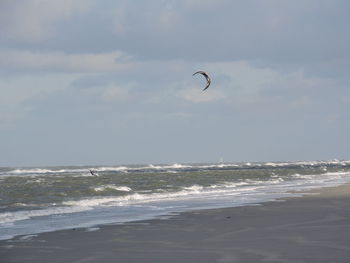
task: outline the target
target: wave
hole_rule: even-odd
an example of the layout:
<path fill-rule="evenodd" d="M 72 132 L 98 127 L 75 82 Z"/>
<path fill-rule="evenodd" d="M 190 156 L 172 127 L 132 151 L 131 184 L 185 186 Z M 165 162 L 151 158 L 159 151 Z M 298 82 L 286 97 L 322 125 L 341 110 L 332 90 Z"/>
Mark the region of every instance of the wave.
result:
<path fill-rule="evenodd" d="M 82 192 L 61 196 L 48 202 L 37 203 L 28 198 L 28 203 L 23 199 L 13 200 L 11 207 L 3 206 L 0 215 L 0 240 L 15 235 L 29 234 L 44 231 L 109 223 L 118 223 L 139 220 L 151 215 L 151 217 L 190 210 L 238 206 L 261 203 L 283 197 L 295 195 L 296 191 L 307 191 L 314 188 L 334 186 L 350 182 L 349 161 L 330 160 L 332 161 L 302 162 L 288 162 L 244 163 L 190 164 L 123 166 L 75 167 L 33 168 L 0 168 L 0 180 L 6 180 L 5 176 L 28 176 L 30 180 L 13 180 L 22 186 L 29 182 L 38 182 L 42 188 L 50 190 L 57 186 L 71 186 L 72 180 L 63 180 L 65 176 L 69 177 L 90 176 L 89 169 L 96 171 L 100 177 L 75 179 L 72 181 L 79 186 L 82 181 Z M 180 173 L 180 176 L 170 174 L 164 177 L 148 177 L 158 173 Z M 120 178 L 103 178 L 114 173 L 121 174 Z M 205 171 L 205 173 L 192 173 L 182 176 L 185 171 Z M 226 171 L 235 171 L 215 174 L 209 171 Z M 59 177 L 57 181 L 49 179 L 50 175 Z M 249 172 L 249 169 L 266 169 L 262 170 Z M 141 173 L 128 175 L 124 174 L 129 172 Z M 31 179 L 36 176 L 43 176 L 39 178 Z M 58 185 L 50 185 L 59 181 Z M 33 186 L 28 183 L 29 190 Z M 199 178 L 197 174 L 205 176 Z M 26 192 L 19 188 L 21 193 Z M 151 178 L 149 185 L 147 179 Z"/>
<path fill-rule="evenodd" d="M 296 190 L 306 188 L 330 186 L 334 184 L 341 184 L 350 180 L 349 177 L 350 173 L 344 172 L 331 172 L 321 175 L 301 175 L 297 174 L 293 175 L 299 183 L 294 182 L 296 181 L 285 180 L 281 177 L 273 178 L 269 180 L 254 180 L 248 179 L 238 182 L 227 182 L 206 186 L 195 184 L 191 186 L 182 187 L 179 191 L 171 192 L 172 191 L 156 193 L 152 192 L 148 193 L 134 193 L 123 196 L 96 198 L 85 199 L 73 201 L 67 201 L 63 203 L 64 205 L 90 207 L 101 206 L 122 206 L 134 204 L 139 204 L 151 202 L 159 202 L 173 200 L 197 198 L 216 197 L 222 197 L 242 194 L 247 193 L 253 194 L 258 190 L 261 192 L 268 192 L 277 190 L 282 191 L 289 190 L 292 186 Z M 123 190 L 132 190 L 127 187 Z"/>
<path fill-rule="evenodd" d="M 59 205 L 45 209 L 20 211 L 12 212 L 0 213 L 0 224 L 1 224 L 23 220 L 35 217 L 46 216 L 75 213 L 87 211 L 99 207 L 123 206 L 148 203 L 153 202 L 161 202 L 175 200 L 196 198 L 215 197 L 230 196 L 237 195 L 256 190 L 263 184 L 268 185 L 268 184 L 280 182 L 279 180 L 265 181 L 256 181 L 252 180 L 248 182 L 241 182 L 233 183 L 231 182 L 205 187 L 198 185 L 193 185 L 189 187 L 183 187 L 180 191 L 174 192 L 150 193 L 134 193 L 124 196 L 96 197 L 77 200 L 64 201 Z M 112 188 L 121 191 L 132 192 L 131 188 L 123 186 L 106 185 L 100 188 L 96 187 L 94 191 L 103 191 L 108 188 Z"/>
<path fill-rule="evenodd" d="M 68 171 L 64 169 L 56 170 L 44 169 L 38 168 L 34 168 L 36 169 L 17 169 L 7 172 L 9 174 L 38 174 L 55 173 L 64 173 Z"/>
<path fill-rule="evenodd" d="M 328 172 L 321 174 L 302 174 L 296 173 L 290 176 L 293 178 L 298 179 L 311 180 L 319 182 L 323 182 L 325 180 L 333 180 L 337 179 L 346 178 L 346 176 L 350 175 L 349 172 L 342 171 L 338 172 Z"/>
<path fill-rule="evenodd" d="M 341 160 L 333 159 L 335 160 L 317 161 L 306 161 L 286 162 L 270 162 L 262 163 L 263 166 L 272 167 L 279 167 L 298 166 L 319 166 L 326 165 L 324 166 L 334 165 L 338 165 L 343 166 L 350 165 L 350 160 Z"/>
<path fill-rule="evenodd" d="M 73 169 L 47 169 L 41 168 L 23 169 L 19 169 L 21 168 L 17 169 L 11 170 L 4 172 L 0 172 L 0 176 L 10 176 L 19 175 L 17 176 L 26 175 L 30 175 L 34 176 L 36 175 L 55 174 L 74 173 L 82 173 L 88 171 L 88 169 L 77 168 Z"/>
<path fill-rule="evenodd" d="M 138 206 L 142 206 L 145 204 L 158 206 L 161 203 L 166 204 L 185 201 L 195 202 L 215 202 L 222 204 L 221 200 L 230 202 L 228 206 L 241 205 L 248 202 L 258 202 L 266 199 L 266 196 L 286 193 L 288 191 L 297 191 L 306 190 L 319 187 L 325 187 L 339 185 L 350 181 L 350 172 L 328 172 L 330 173 L 312 175 L 292 174 L 292 180 L 286 180 L 281 177 L 274 177 L 269 180 L 257 180 L 247 179 L 235 182 L 226 182 L 205 186 L 195 184 L 183 187 L 176 191 L 148 192 L 132 192 L 133 190 L 126 186 L 119 186 L 111 184 L 93 188 L 96 192 L 110 189 L 127 192 L 127 194 L 122 196 L 114 196 L 86 198 L 75 200 L 67 200 L 43 209 L 26 210 L 0 213 L 0 223 L 2 226 L 13 223 L 17 221 L 46 216 L 57 216 L 89 211 L 99 208 Z"/>
<path fill-rule="evenodd" d="M 68 214 L 86 211 L 92 209 L 92 208 L 84 206 L 67 206 L 65 207 L 55 207 L 43 209 L 19 211 L 11 212 L 0 213 L 0 224 L 6 224 L 11 223 L 17 221 L 29 219 L 35 217 L 48 216 L 55 215 Z"/>
<path fill-rule="evenodd" d="M 126 171 L 131 168 L 129 168 L 125 166 L 120 166 L 116 167 L 101 167 L 91 168 L 91 170 L 99 172 L 117 171 Z"/>
<path fill-rule="evenodd" d="M 124 196 L 96 197 L 78 200 L 65 201 L 58 205 L 57 206 L 38 210 L 30 210 L 11 212 L 0 213 L 0 224 L 8 223 L 28 219 L 35 217 L 58 215 L 75 213 L 87 211 L 99 207 L 123 206 L 137 204 L 142 204 L 152 202 L 162 202 L 170 200 L 177 200 L 186 198 L 201 197 L 208 195 L 214 196 L 220 194 L 231 192 L 231 195 L 238 194 L 245 191 L 250 191 L 255 189 L 255 187 L 245 188 L 235 192 L 231 191 L 238 186 L 248 185 L 248 183 L 226 183 L 219 185 L 215 185 L 207 187 L 203 187 L 198 185 L 194 185 L 189 187 L 183 187 L 180 191 L 176 192 L 148 193 L 134 193 Z M 103 191 L 104 189 L 111 188 L 121 191 L 129 192 L 132 189 L 124 186 L 106 185 L 100 188 L 96 187 L 94 191 Z M 261 182 L 258 181 L 249 183 L 249 185 L 263 183 Z"/>
<path fill-rule="evenodd" d="M 94 208 L 92 207 L 111 206 L 123 206 L 127 205 L 140 204 L 152 202 L 162 202 L 172 200 L 178 200 L 181 198 L 187 198 L 202 197 L 209 194 L 213 196 L 220 193 L 220 194 L 227 193 L 231 192 L 231 195 L 238 194 L 242 192 L 249 191 L 256 189 L 254 186 L 243 188 L 238 191 L 232 192 L 232 188 L 236 188 L 236 184 L 227 184 L 222 186 L 212 187 L 203 187 L 195 185 L 190 187 L 185 187 L 181 190 L 176 192 L 148 193 L 150 194 L 135 193 L 124 196 L 113 197 L 109 197 L 91 198 L 73 201 L 66 201 L 62 203 L 65 205 L 72 206 L 85 207 Z"/>
<path fill-rule="evenodd" d="M 144 166 L 137 166 L 133 165 L 129 166 L 108 166 L 86 167 L 60 168 L 57 169 L 53 168 L 29 168 L 5 169 L 8 171 L 0 171 L 0 176 L 15 176 L 28 175 L 32 176 L 50 174 L 61 174 L 70 173 L 82 176 L 86 176 L 89 174 L 89 170 L 93 170 L 95 172 L 120 172 L 124 173 L 133 172 L 157 172 L 176 173 L 180 171 L 188 171 L 219 169 L 261 168 L 279 168 L 299 166 L 301 167 L 336 166 L 350 166 L 350 160 L 338 160 L 321 161 L 308 161 L 286 162 L 272 162 L 252 163 L 248 162 L 244 163 L 224 163 L 202 164 L 179 164 L 177 163 L 169 165 L 155 165 L 151 164 Z"/>
<path fill-rule="evenodd" d="M 129 187 L 125 186 L 118 186 L 111 184 L 107 185 L 104 185 L 92 188 L 95 190 L 93 191 L 99 192 L 103 192 L 103 191 L 111 189 L 119 191 L 128 192 L 132 191 L 133 190 Z"/>

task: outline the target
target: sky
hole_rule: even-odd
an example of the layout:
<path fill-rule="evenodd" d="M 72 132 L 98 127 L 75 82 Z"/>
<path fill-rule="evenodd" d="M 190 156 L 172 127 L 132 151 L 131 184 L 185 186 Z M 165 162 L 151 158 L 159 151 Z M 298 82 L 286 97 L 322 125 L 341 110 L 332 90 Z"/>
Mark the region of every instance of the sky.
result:
<path fill-rule="evenodd" d="M 127 164 L 280 161 L 350 159 L 349 137 L 350 131 L 350 0 L 309 0 L 305 1 L 285 0 L 157 0 L 149 1 L 111 0 L 0 0 L 0 166 L 112 165 Z M 212 79 L 211 87 L 202 93 L 205 81 L 200 75 L 192 76 L 198 70 L 208 71 Z"/>

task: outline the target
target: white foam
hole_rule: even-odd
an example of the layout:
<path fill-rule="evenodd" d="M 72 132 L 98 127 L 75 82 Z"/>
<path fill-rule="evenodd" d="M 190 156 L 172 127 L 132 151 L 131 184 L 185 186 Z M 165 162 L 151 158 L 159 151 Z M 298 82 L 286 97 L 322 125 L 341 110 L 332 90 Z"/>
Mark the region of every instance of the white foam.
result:
<path fill-rule="evenodd" d="M 92 207 L 84 206 L 70 206 L 66 207 L 57 207 L 44 209 L 19 211 L 11 212 L 0 213 L 0 224 L 5 224 L 18 221 L 29 219 L 35 217 L 54 215 L 68 214 L 73 213 L 80 212 L 92 209 Z"/>
<path fill-rule="evenodd" d="M 17 169 L 10 171 L 6 172 L 9 174 L 39 174 L 56 173 L 60 173 L 77 172 L 82 172 L 87 170 L 85 169 L 63 169 L 55 170 L 49 169 L 35 168 L 33 169 Z"/>
<path fill-rule="evenodd" d="M 51 170 L 45 169 L 27 169 L 29 170 L 23 169 L 17 169 L 10 172 L 11 173 L 17 174 L 28 173 L 34 173 L 36 174 L 52 172 Z"/>
<path fill-rule="evenodd" d="M 198 185 L 194 185 L 189 187 L 185 187 L 182 189 L 189 191 L 195 192 L 199 192 L 203 190 L 205 188 L 202 186 Z"/>
<path fill-rule="evenodd" d="M 116 186 L 115 189 L 119 191 L 122 191 L 129 192 L 133 190 L 129 187 L 125 186 Z"/>
<path fill-rule="evenodd" d="M 168 165 L 153 165 L 151 164 L 145 167 L 135 168 L 136 169 L 145 170 L 150 169 L 154 170 L 158 170 L 175 169 L 179 169 L 190 168 L 194 167 L 190 165 L 185 165 L 174 163 L 176 164 Z"/>
<path fill-rule="evenodd" d="M 171 170 L 167 170 L 166 173 L 172 173 L 175 174 L 180 172 L 172 170 Z"/>
<path fill-rule="evenodd" d="M 83 173 L 87 171 L 87 169 L 60 169 L 56 170 L 52 169 L 34 168 L 32 169 L 18 169 L 12 170 L 5 172 L 1 172 L 0 175 L 1 177 L 16 176 L 26 176 L 33 177 L 42 176 L 48 174 L 55 174 L 74 173 Z"/>
<path fill-rule="evenodd" d="M 126 171 L 131 168 L 129 168 L 125 166 L 119 166 L 115 167 L 103 167 L 91 168 L 91 170 L 96 171 L 102 172 L 109 171 Z"/>
<path fill-rule="evenodd" d="M 29 241 L 38 236 L 39 235 L 33 234 L 29 235 L 21 236 L 19 239 L 22 241 Z"/>
<path fill-rule="evenodd" d="M 97 187 L 94 188 L 95 191 L 99 192 L 104 191 L 108 189 L 113 189 L 119 191 L 129 192 L 133 190 L 129 187 L 125 186 L 118 186 L 111 184 L 108 185 L 104 185 Z"/>
<path fill-rule="evenodd" d="M 188 187 L 183 187 L 183 189 L 179 191 L 175 192 L 147 193 L 135 193 L 124 196 L 110 197 L 98 197 L 86 199 L 78 200 L 66 201 L 62 205 L 84 207 L 91 208 L 105 206 L 105 207 L 112 206 L 121 206 L 139 204 L 147 203 L 152 202 L 161 202 L 171 200 L 188 199 L 220 194 L 236 194 L 257 189 L 258 185 L 271 183 L 272 181 L 267 182 L 263 181 L 252 181 L 249 183 L 241 182 L 235 183 L 226 183 L 218 185 L 206 187 L 195 185 Z M 281 181 L 277 179 L 272 182 L 276 181 L 276 183 L 281 182 Z M 249 187 L 245 186 L 249 184 Z"/>
<path fill-rule="evenodd" d="M 350 165 L 350 160 L 341 160 L 333 159 L 335 160 L 317 161 L 307 161 L 285 162 L 276 162 L 254 163 L 249 162 L 243 163 L 228 163 L 206 164 L 182 164 L 176 163 L 169 165 L 156 165 L 150 164 L 146 166 L 134 167 L 136 166 L 109 166 L 86 168 L 81 167 L 60 169 L 48 168 L 22 168 L 0 172 L 0 177 L 7 176 L 34 176 L 49 174 L 58 174 L 71 173 L 77 176 L 92 176 L 87 171 L 90 169 L 96 172 L 121 172 L 125 173 L 132 172 L 155 171 L 160 170 L 158 171 L 176 172 L 188 169 L 213 169 L 218 168 L 218 169 L 246 167 L 250 167 L 254 166 L 259 167 L 276 167 L 278 168 L 290 166 L 325 166 L 324 169 L 330 165 L 334 165 L 345 166 Z"/>
<path fill-rule="evenodd" d="M 244 194 L 248 193 L 252 195 L 269 191 L 289 191 L 291 187 L 300 188 L 304 185 L 310 187 L 312 183 L 315 187 L 319 187 L 321 183 L 326 182 L 328 183 L 341 178 L 349 174 L 337 172 L 339 173 L 329 173 L 315 179 L 318 176 L 302 176 L 295 173 L 295 177 L 301 180 L 299 184 L 293 181 L 284 182 L 284 178 L 275 178 L 269 181 L 253 180 L 248 179 L 244 181 L 236 182 L 228 182 L 204 187 L 196 184 L 188 187 L 183 187 L 181 191 L 173 192 L 149 193 L 134 193 L 123 196 L 98 197 L 76 200 L 65 201 L 60 205 L 46 209 L 0 213 L 0 223 L 7 223 L 42 216 L 58 215 L 81 212 L 91 210 L 98 207 L 122 206 L 148 203 L 153 202 L 161 202 L 173 200 L 183 200 L 195 198 L 200 198 L 221 197 Z M 110 185 L 105 185 L 100 188 L 96 187 L 95 191 L 102 191 L 109 187 L 121 191 L 131 192 L 130 187 Z"/>
<path fill-rule="evenodd" d="M 189 165 L 185 165 L 174 163 L 176 164 L 174 164 L 170 166 L 165 166 L 164 169 L 171 169 L 169 168 L 177 169 L 190 168 L 194 167 Z"/>
<path fill-rule="evenodd" d="M 334 179 L 341 178 L 347 175 L 349 175 L 349 172 L 345 172 L 341 171 L 342 172 L 329 172 L 321 174 L 306 174 L 304 175 L 297 173 L 290 176 L 293 177 L 297 179 L 309 179 L 307 180 L 314 179 L 319 181 L 323 181 L 325 179 Z"/>
<path fill-rule="evenodd" d="M 85 232 L 92 232 L 100 230 L 100 228 L 98 227 L 88 227 L 90 228 L 86 228 Z"/>

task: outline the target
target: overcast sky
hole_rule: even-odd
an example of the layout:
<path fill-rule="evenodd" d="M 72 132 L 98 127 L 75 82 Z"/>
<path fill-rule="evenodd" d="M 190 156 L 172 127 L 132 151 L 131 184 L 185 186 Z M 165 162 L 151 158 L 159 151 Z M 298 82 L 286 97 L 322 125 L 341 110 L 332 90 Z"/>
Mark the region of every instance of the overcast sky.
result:
<path fill-rule="evenodd" d="M 109 0 L 0 0 L 0 166 L 90 165 L 103 164 L 217 162 L 221 159 L 227 162 L 350 159 L 349 137 L 350 131 L 350 0 L 308 0 L 304 1 L 286 0 L 155 0 L 151 1 Z M 212 84 L 206 92 L 201 92 L 206 82 L 198 75 L 192 77 L 192 73 L 198 70 L 205 70 L 212 76 Z"/>

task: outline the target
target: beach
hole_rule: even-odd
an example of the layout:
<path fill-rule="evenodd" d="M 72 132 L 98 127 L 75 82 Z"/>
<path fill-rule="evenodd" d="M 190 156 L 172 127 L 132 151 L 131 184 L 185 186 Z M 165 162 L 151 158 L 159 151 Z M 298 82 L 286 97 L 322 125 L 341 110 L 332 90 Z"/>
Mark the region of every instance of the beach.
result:
<path fill-rule="evenodd" d="M 93 228 L 87 228 L 65 230 L 29 236 L 21 236 L 0 242 L 0 262 L 160 262 L 350 262 L 350 186 L 348 185 L 311 190 L 306 196 L 287 198 L 261 204 L 229 208 L 201 210 L 182 213 L 150 220 L 140 221 L 116 225 L 106 225 Z"/>

